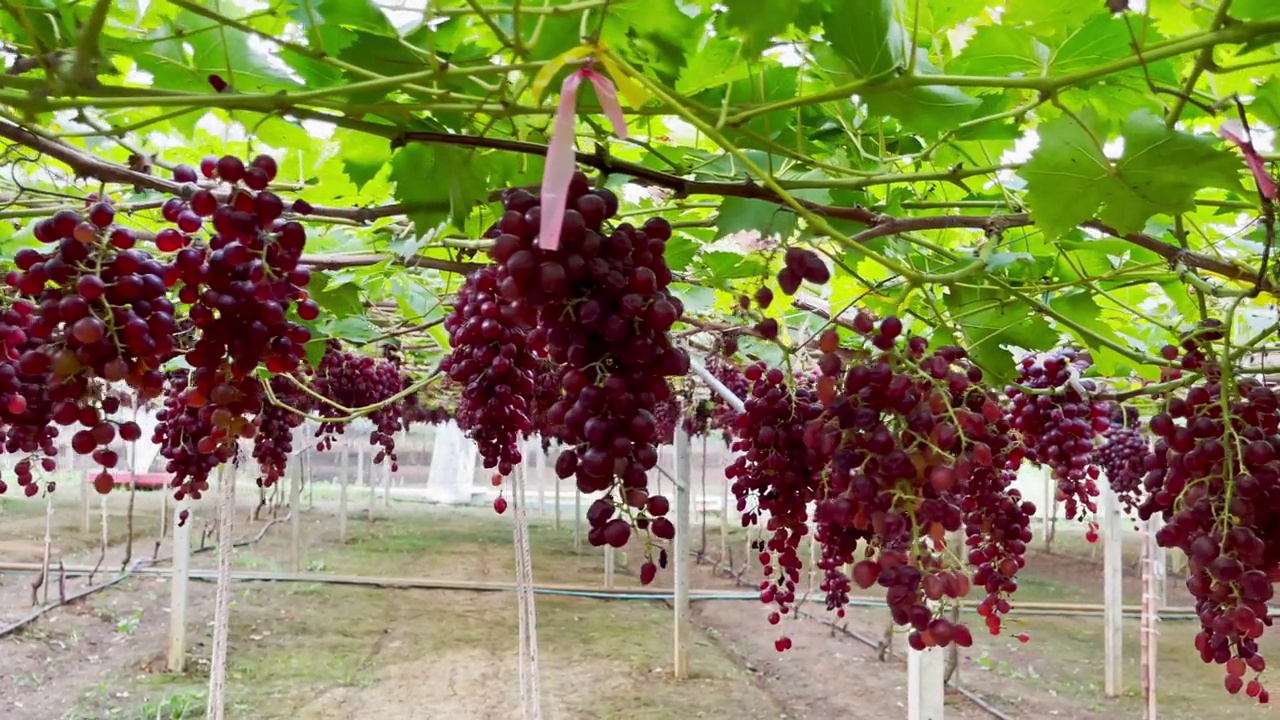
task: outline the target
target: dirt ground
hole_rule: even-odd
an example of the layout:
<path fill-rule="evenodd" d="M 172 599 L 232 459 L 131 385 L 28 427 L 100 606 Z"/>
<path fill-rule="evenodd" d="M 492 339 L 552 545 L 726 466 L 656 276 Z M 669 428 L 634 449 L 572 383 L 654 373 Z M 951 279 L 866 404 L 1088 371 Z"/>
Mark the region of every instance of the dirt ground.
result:
<path fill-rule="evenodd" d="M 516 603 L 513 593 L 385 589 L 324 584 L 245 582 L 235 584 L 230 647 L 228 718 L 330 720 L 504 719 L 520 717 Z M 906 717 L 904 642 L 897 635 L 889 657 L 820 620 L 834 620 L 820 607 L 804 606 L 805 617 L 769 627 L 763 606 L 753 601 L 701 601 L 694 603 L 689 681 L 671 679 L 671 610 L 657 601 L 612 601 L 540 594 L 536 604 L 543 716 L 560 720 L 633 718 L 822 719 L 881 720 Z M 81 602 L 53 610 L 22 631 L 0 639 L 0 717 L 13 720 L 203 718 L 213 607 L 213 584 L 193 581 L 188 610 L 188 673 L 179 677 L 163 671 L 170 594 L 167 578 L 137 575 Z M 1120 699 L 1103 699 L 1100 619 L 1014 614 L 1012 633 L 993 638 L 983 633 L 960 656 L 959 681 L 1010 718 L 1140 718 L 1136 622 L 1126 627 L 1126 691 Z M 339 543 L 334 508 L 325 502 L 303 512 L 305 568 L 313 572 L 376 577 L 418 577 L 503 582 L 514 580 L 511 520 L 484 509 L 439 508 L 400 502 L 367 520 L 363 500 L 353 504 L 347 543 Z M 1270 710 L 1224 694 L 1219 668 L 1200 665 L 1191 646 L 1193 623 L 1170 621 L 1163 625 L 1160 650 L 1161 717 L 1186 720 L 1272 717 Z M 536 581 L 598 587 L 602 581 L 602 551 L 587 547 L 575 554 L 571 526 L 556 532 L 545 519 L 535 519 L 531 531 Z M 1022 575 L 1023 599 L 1099 602 L 1102 568 L 1088 559 L 1036 554 Z M 0 516 L 0 561 L 37 561 L 43 549 L 43 508 L 7 501 Z M 278 522 L 257 543 L 237 549 L 234 564 L 245 570 L 286 571 L 291 557 L 289 526 Z M 55 555 L 71 565 L 97 560 L 98 522 L 85 538 L 75 513 L 60 508 Z M 30 574 L 0 574 L 0 623 L 7 624 L 30 612 Z M 887 611 L 852 607 L 840 628 L 876 641 L 885 635 Z M 745 588 L 704 564 L 695 573 L 694 587 L 738 592 Z M 946 717 L 967 720 L 994 716 L 960 695 L 950 695 Z M 264 523 L 247 521 L 253 504 L 244 503 L 237 516 L 236 538 L 254 536 Z M 631 587 L 638 558 L 619 558 L 617 585 Z M 113 530 L 106 568 L 117 571 L 124 551 Z M 780 631 L 793 639 L 793 650 L 779 655 L 772 646 Z M 213 568 L 214 552 L 193 556 L 193 568 Z M 1126 599 L 1138 599 L 1138 580 L 1126 580 Z M 134 552 L 150 557 L 155 537 L 148 537 Z M 1170 604 L 1186 604 L 1172 581 Z M 1026 631 L 1032 641 L 1022 644 L 1011 636 Z M 85 585 L 74 578 L 68 592 Z M 657 582 L 669 585 L 669 570 Z"/>

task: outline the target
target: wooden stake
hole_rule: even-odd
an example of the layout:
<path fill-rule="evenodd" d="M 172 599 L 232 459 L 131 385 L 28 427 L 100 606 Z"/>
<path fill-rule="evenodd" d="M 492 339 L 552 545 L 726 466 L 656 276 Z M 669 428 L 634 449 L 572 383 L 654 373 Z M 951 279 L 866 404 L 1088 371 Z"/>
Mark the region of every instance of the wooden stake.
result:
<path fill-rule="evenodd" d="M 90 487 L 92 480 L 89 473 L 78 469 L 78 464 L 77 455 L 72 452 L 70 460 L 70 470 L 80 476 L 81 529 L 81 533 L 87 535 L 91 530 L 90 495 Z"/>
<path fill-rule="evenodd" d="M 555 462 L 548 463 L 553 469 L 552 475 L 554 479 L 554 529 L 558 531 L 561 527 L 561 480 L 558 473 L 554 472 Z M 557 448 L 557 460 L 559 452 Z"/>
<path fill-rule="evenodd" d="M 908 649 L 908 720 L 942 720 L 944 716 L 944 692 L 945 656 L 941 648 L 932 647 L 922 651 Z"/>
<path fill-rule="evenodd" d="M 582 547 L 582 492 L 575 487 L 575 498 L 574 539 L 574 545 L 575 553 L 581 553 Z"/>
<path fill-rule="evenodd" d="M 340 543 L 346 544 L 348 536 L 347 527 L 348 505 L 348 488 L 350 448 L 345 444 L 341 445 L 340 478 L 339 519 L 339 527 Z"/>
<path fill-rule="evenodd" d="M 691 563 L 689 558 L 691 464 L 689 436 L 681 423 L 677 425 L 674 450 L 675 480 L 675 536 L 673 542 L 673 556 L 669 560 L 674 566 L 674 674 L 677 679 L 688 678 L 688 646 L 691 633 L 689 596 Z"/>
<path fill-rule="evenodd" d="M 368 496 L 367 501 L 367 520 L 371 523 L 374 519 L 375 493 L 372 459 L 372 452 L 366 462 L 364 451 L 364 446 L 362 443 L 359 448 L 357 475 L 357 481 L 359 485 L 363 487 L 367 485 Z"/>
<path fill-rule="evenodd" d="M 391 509 L 391 459 L 385 458 L 383 463 L 382 472 L 383 506 L 387 509 Z"/>
<path fill-rule="evenodd" d="M 231 592 L 231 561 L 234 550 L 235 473 L 227 473 L 224 465 L 219 467 L 220 505 L 217 553 L 218 582 L 216 591 L 208 699 L 206 714 L 207 720 L 225 720 L 225 700 Z"/>
<path fill-rule="evenodd" d="M 615 555 L 615 548 L 610 545 L 605 545 L 604 550 L 604 588 L 611 590 L 614 588 Z"/>
<path fill-rule="evenodd" d="M 43 587 L 43 604 L 47 605 L 49 601 L 49 570 L 51 557 L 52 537 L 52 529 L 54 510 L 52 493 L 46 491 L 45 496 L 46 501 L 45 516 L 45 530 L 41 573 L 38 587 Z M 35 600 L 33 592 L 33 606 Z"/>
<path fill-rule="evenodd" d="M 545 516 L 547 512 L 545 494 L 544 470 L 546 457 L 542 449 L 541 436 L 535 436 L 531 441 L 532 453 L 532 473 L 526 477 L 526 488 L 529 480 L 537 480 L 538 516 Z"/>
<path fill-rule="evenodd" d="M 300 456 L 296 464 L 296 470 L 291 480 L 289 508 L 290 508 L 291 552 L 292 567 L 294 572 L 301 572 L 302 562 L 302 540 L 301 509 L 300 505 L 301 497 L 301 489 L 303 481 L 303 469 Z"/>
<path fill-rule="evenodd" d="M 1157 672 L 1159 605 L 1159 594 L 1156 589 L 1164 584 L 1162 567 L 1158 567 L 1155 538 L 1156 516 L 1144 526 L 1142 551 L 1143 583 L 1142 609 L 1140 630 L 1142 687 L 1144 702 L 1143 720 L 1156 720 L 1158 711 Z"/>
<path fill-rule="evenodd" d="M 187 592 L 189 572 L 190 537 L 191 519 L 184 523 L 180 522 L 182 511 L 190 508 L 190 500 L 185 499 L 176 504 L 173 516 L 174 520 L 172 574 L 170 582 L 171 588 L 167 665 L 169 672 L 181 674 L 185 667 L 185 619 L 187 603 Z"/>
<path fill-rule="evenodd" d="M 1116 697 L 1123 693 L 1122 672 L 1123 619 L 1122 613 L 1123 597 L 1122 520 L 1119 501 L 1114 491 L 1109 486 L 1104 490 L 1103 503 L 1104 576 L 1104 634 L 1105 696 Z"/>

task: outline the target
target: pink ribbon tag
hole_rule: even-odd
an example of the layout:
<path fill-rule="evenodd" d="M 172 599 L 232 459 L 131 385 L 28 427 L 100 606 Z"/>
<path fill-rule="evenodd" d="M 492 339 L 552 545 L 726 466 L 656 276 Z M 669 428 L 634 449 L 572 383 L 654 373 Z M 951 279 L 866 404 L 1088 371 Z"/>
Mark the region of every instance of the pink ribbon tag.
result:
<path fill-rule="evenodd" d="M 1245 161 L 1255 178 L 1260 193 L 1266 200 L 1276 200 L 1278 195 L 1277 187 L 1266 167 L 1264 160 L 1249 140 L 1245 139 L 1245 129 L 1238 120 L 1228 120 L 1223 122 L 1219 129 L 1219 136 L 1233 143 L 1242 151 Z"/>
<path fill-rule="evenodd" d="M 601 106 L 619 139 L 627 139 L 627 128 L 614 85 L 605 76 L 585 67 L 567 76 L 562 85 L 555 123 L 550 144 L 548 148 L 541 190 L 541 223 L 538 244 L 541 249 L 554 251 L 558 249 L 564 214 L 567 203 L 567 190 L 575 169 L 576 94 L 583 79 L 589 80 L 594 87 Z"/>

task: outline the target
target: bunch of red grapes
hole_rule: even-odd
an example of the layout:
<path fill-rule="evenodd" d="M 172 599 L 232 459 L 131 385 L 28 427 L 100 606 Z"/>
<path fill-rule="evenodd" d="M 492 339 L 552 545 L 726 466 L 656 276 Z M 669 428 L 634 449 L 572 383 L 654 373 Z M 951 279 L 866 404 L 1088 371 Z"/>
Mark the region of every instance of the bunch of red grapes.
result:
<path fill-rule="evenodd" d="M 162 408 L 155 414 L 158 421 L 151 441 L 160 446 L 160 455 L 166 460 L 165 471 L 172 476 L 171 485 L 175 490 L 174 496 L 179 502 L 188 496 L 198 501 L 209 488 L 209 475 L 216 468 L 232 459 L 237 453 L 236 445 L 226 442 L 218 442 L 213 439 L 214 427 L 206 405 L 192 402 L 192 396 L 200 391 L 190 383 L 190 373 L 186 371 L 174 371 L 167 374 Z"/>
<path fill-rule="evenodd" d="M 293 431 L 304 423 L 305 418 L 294 410 L 309 411 L 313 408 L 313 399 L 299 387 L 298 383 L 282 375 L 275 375 L 268 381 L 274 398 L 286 407 L 268 402 L 264 404 L 256 419 L 257 431 L 253 438 L 252 456 L 258 464 L 260 473 L 256 483 L 261 487 L 270 487 L 283 477 L 293 450 Z"/>
<path fill-rule="evenodd" d="M 930 603 L 967 596 L 971 581 L 964 569 L 950 566 L 943 560 L 947 534 L 965 529 L 974 582 L 989 594 L 979 608 L 993 634 L 1000 630 L 1001 616 L 1009 611 L 1008 595 L 1018 588 L 1014 577 L 1023 564 L 1033 506 L 1011 489 L 1023 452 L 997 399 L 980 385 L 983 375 L 957 346 L 942 346 L 929 353 L 924 337 L 904 337 L 902 322 L 890 315 L 877 324 L 864 314 L 855 321 L 869 346 L 847 365 L 837 353 L 840 336 L 831 330 L 821 337 L 823 379 L 816 384 L 825 410 L 805 431 L 806 444 L 829 461 L 828 472 L 814 493 L 817 504 L 817 540 L 823 547 L 821 566 L 830 609 L 846 605 L 851 581 L 841 569 L 855 561 L 852 581 L 864 589 L 876 583 L 884 588 L 894 622 L 913 628 L 908 641 L 915 648 L 972 643 L 969 629 L 937 616 Z M 859 542 L 876 557 L 857 561 Z"/>
<path fill-rule="evenodd" d="M 681 409 L 679 400 L 674 395 L 658 403 L 654 413 L 656 424 L 656 445 L 670 445 L 674 443 L 676 426 L 681 421 Z"/>
<path fill-rule="evenodd" d="M 708 372 L 738 398 L 744 398 L 750 393 L 750 384 L 741 368 L 727 360 L 716 357 L 708 357 L 705 366 Z M 710 427 L 714 430 L 719 430 L 724 434 L 727 444 L 733 441 L 733 431 L 738 413 L 722 396 L 713 392 L 711 396 L 711 410 Z"/>
<path fill-rule="evenodd" d="M 344 351 L 336 338 L 327 342 L 325 352 L 315 370 L 310 386 L 317 394 L 348 410 L 380 405 L 379 409 L 369 412 L 368 417 L 375 427 L 370 436 L 370 443 L 379 449 L 373 459 L 375 465 L 389 459 L 392 471 L 398 470 L 395 452 L 395 434 L 404 427 L 400 402 L 386 402 L 404 390 L 404 381 L 399 362 L 393 357 L 376 358 Z M 332 422 L 321 423 L 315 434 L 320 439 L 316 450 L 325 451 L 332 445 L 334 433 L 343 434 L 348 413 L 329 403 L 317 400 L 314 406 L 315 413 L 322 417 L 333 418 Z"/>
<path fill-rule="evenodd" d="M 672 226 L 658 217 L 638 228 L 626 222 L 605 226 L 619 208 L 616 196 L 606 188 L 591 189 L 584 175 L 576 172 L 569 184 L 558 250 L 545 250 L 538 241 L 542 209 L 539 198 L 520 188 L 503 193 L 504 213 L 488 234 L 494 266 L 477 272 L 471 279 L 465 310 L 455 309 L 454 331 L 466 326 L 465 315 L 492 303 L 490 331 L 456 332 L 449 372 L 466 380 L 490 369 L 488 362 L 460 373 L 458 365 L 484 357 L 495 343 L 508 362 L 503 368 L 507 391 L 496 385 L 478 401 L 510 404 L 518 413 L 485 407 L 471 427 L 472 437 L 489 435 L 515 438 L 534 411 L 566 446 L 555 468 L 561 478 L 575 477 L 579 490 L 588 493 L 605 492 L 604 503 L 591 513 L 590 543 L 624 545 L 634 527 L 668 538 L 667 500 L 648 494 L 648 473 L 657 465 L 658 409 L 673 393 L 667 378 L 686 374 L 690 363 L 686 353 L 673 345 L 669 331 L 682 315 L 683 305 L 667 289 L 672 277 L 663 257 Z M 526 401 L 508 402 L 505 398 L 533 397 L 535 373 L 548 373 L 559 382 L 559 391 L 538 393 L 554 400 L 544 411 L 531 409 Z M 525 358 L 545 358 L 553 367 L 540 369 Z"/>
<path fill-rule="evenodd" d="M 1103 443 L 1095 451 L 1094 462 L 1104 473 L 1111 488 L 1117 495 L 1125 509 L 1131 511 L 1139 505 L 1147 472 L 1146 464 L 1150 451 L 1149 443 L 1142 429 L 1137 408 L 1117 404 L 1112 411 L 1109 428 L 1102 433 Z"/>
<path fill-rule="evenodd" d="M 1274 595 L 1274 580 L 1280 569 L 1280 393 L 1254 379 L 1229 376 L 1207 359 L 1219 356 L 1212 345 L 1224 339 L 1221 327 L 1214 325 L 1183 341 L 1183 367 L 1205 371 L 1201 380 L 1167 402 L 1148 424 L 1157 441 L 1146 462 L 1145 495 L 1138 513 L 1144 520 L 1159 512 L 1167 522 L 1155 537 L 1161 546 L 1181 549 L 1188 558 L 1187 588 L 1195 599 L 1201 627 L 1194 644 L 1204 662 L 1225 666 L 1225 687 L 1232 695 L 1242 691 L 1261 702 L 1270 700 L 1259 676 L 1267 666 L 1257 644 L 1266 627 L 1274 622 L 1268 604 Z M 1163 355 L 1177 357 L 1178 349 L 1170 346 Z"/>
<path fill-rule="evenodd" d="M 1094 381 L 1082 378 L 1082 373 L 1093 364 L 1088 354 L 1068 348 L 1023 358 L 1018 366 L 1020 382 L 1005 389 L 1012 402 L 1011 418 L 1013 427 L 1021 434 L 1029 461 L 1049 468 L 1057 486 L 1057 501 L 1065 503 L 1064 513 L 1068 520 L 1097 510 L 1099 468 L 1092 463 L 1096 437 L 1111 427 L 1110 404 L 1090 399 L 1098 389 Z"/>
<path fill-rule="evenodd" d="M 795 590 L 802 564 L 798 552 L 801 539 L 808 534 L 808 504 L 815 499 L 829 455 L 821 453 L 806 437 L 807 425 L 820 417 L 823 408 L 814 391 L 803 387 L 788 387 L 784 371 L 757 363 L 746 369 L 745 376 L 752 386 L 745 400 L 745 411 L 736 417 L 733 450 L 738 453 L 734 461 L 725 471 L 745 527 L 763 522 L 769 537 L 760 555 L 765 577 L 761 589 L 761 602 L 777 605 L 777 610 L 768 617 L 772 624 L 778 624 L 781 614 L 789 613 L 795 601 Z M 784 636 L 775 643 L 779 651 L 787 650 L 792 642 Z"/>
<path fill-rule="evenodd" d="M 526 348 L 526 330 L 516 316 L 516 306 L 498 296 L 498 273 L 495 268 L 487 267 L 472 273 L 460 289 L 452 313 L 444 320 L 452 351 L 441 364 L 441 370 L 462 387 L 457 414 L 458 425 L 476 442 L 485 468 L 497 468 L 499 475 L 509 475 L 521 461 L 520 438 L 534 428 L 530 400 L 534 397 L 538 360 Z"/>

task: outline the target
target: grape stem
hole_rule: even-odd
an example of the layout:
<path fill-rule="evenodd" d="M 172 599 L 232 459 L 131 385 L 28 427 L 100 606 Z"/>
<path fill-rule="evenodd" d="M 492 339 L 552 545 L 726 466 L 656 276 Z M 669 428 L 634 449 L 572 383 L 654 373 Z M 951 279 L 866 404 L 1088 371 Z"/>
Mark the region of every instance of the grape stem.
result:
<path fill-rule="evenodd" d="M 347 408 L 318 393 L 290 374 L 281 374 L 309 396 L 347 414 L 339 417 L 325 417 L 311 414 L 282 402 L 273 392 L 267 379 L 263 379 L 261 383 L 270 402 L 274 405 L 313 421 L 330 424 L 350 422 L 383 409 L 403 399 L 420 391 L 444 375 L 438 369 L 432 374 L 397 393 L 377 403 L 359 408 Z"/>

